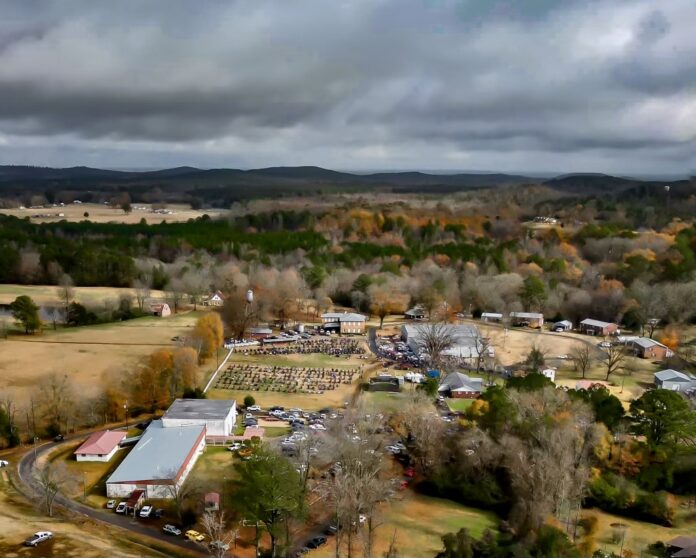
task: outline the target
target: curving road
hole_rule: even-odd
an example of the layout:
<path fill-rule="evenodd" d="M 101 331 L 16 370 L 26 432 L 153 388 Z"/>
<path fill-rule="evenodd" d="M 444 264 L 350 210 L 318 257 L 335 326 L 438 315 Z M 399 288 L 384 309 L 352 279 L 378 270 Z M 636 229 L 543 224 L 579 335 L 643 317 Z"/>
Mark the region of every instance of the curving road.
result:
<path fill-rule="evenodd" d="M 126 517 L 115 513 L 111 510 L 99 510 L 58 494 L 55 500 L 57 504 L 73 513 L 85 516 L 97 522 L 120 528 L 157 541 L 177 546 L 189 553 L 208 555 L 203 549 L 181 537 L 175 537 L 167 535 L 157 529 L 152 528 L 133 518 Z M 82 438 L 83 434 L 66 437 L 62 443 L 44 443 L 26 452 L 21 458 L 17 465 L 18 477 L 22 487 L 18 487 L 28 498 L 37 498 L 41 496 L 42 491 L 33 474 L 38 460 L 62 444 Z"/>

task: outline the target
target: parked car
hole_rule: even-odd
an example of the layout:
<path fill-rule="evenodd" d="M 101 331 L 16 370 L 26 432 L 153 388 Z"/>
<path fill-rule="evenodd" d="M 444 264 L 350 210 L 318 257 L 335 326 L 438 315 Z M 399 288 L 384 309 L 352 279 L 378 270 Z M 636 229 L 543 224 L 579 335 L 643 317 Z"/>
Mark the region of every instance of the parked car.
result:
<path fill-rule="evenodd" d="M 140 510 L 139 515 L 142 518 L 149 518 L 152 513 L 153 509 L 151 505 L 146 505 Z"/>
<path fill-rule="evenodd" d="M 64 440 L 64 435 L 60 434 L 57 434 L 53 439 L 54 442 L 60 442 Z"/>
<path fill-rule="evenodd" d="M 53 533 L 49 531 L 40 531 L 35 533 L 30 537 L 24 541 L 24 545 L 27 546 L 34 547 L 52 538 L 53 538 Z"/>
<path fill-rule="evenodd" d="M 115 500 L 109 500 L 106 505 L 106 508 L 109 509 L 114 509 L 116 505 L 116 504 Z"/>
<path fill-rule="evenodd" d="M 126 502 L 120 502 L 117 507 L 116 506 L 115 512 L 121 514 L 125 514 L 127 505 Z"/>
<path fill-rule="evenodd" d="M 316 537 L 315 537 L 309 541 L 306 545 L 309 549 L 314 549 L 318 548 L 323 545 L 326 544 L 327 540 L 326 536 L 321 535 Z"/>
<path fill-rule="evenodd" d="M 160 508 L 158 509 L 156 509 L 154 513 L 154 517 L 158 519 L 161 518 L 164 512 L 164 510 Z"/>
<path fill-rule="evenodd" d="M 193 530 L 189 530 L 185 532 L 185 537 L 189 540 L 196 542 L 201 542 L 205 540 L 205 535 L 202 534 L 197 531 Z"/>
<path fill-rule="evenodd" d="M 238 451 L 243 448 L 243 444 L 239 442 L 236 442 L 229 446 L 229 451 Z"/>
<path fill-rule="evenodd" d="M 333 524 L 328 525 L 325 531 L 326 535 L 333 535 L 337 534 L 338 530 L 338 526 L 337 525 L 332 523 Z"/>
<path fill-rule="evenodd" d="M 262 408 L 258 405 L 252 405 L 248 407 L 247 406 L 247 411 L 256 412 L 261 412 L 262 410 Z"/>
<path fill-rule="evenodd" d="M 209 545 L 210 548 L 214 550 L 222 550 L 226 551 L 229 550 L 229 544 L 222 542 L 224 541 L 215 540 L 217 541 L 212 541 Z"/>
<path fill-rule="evenodd" d="M 252 418 L 248 419 L 245 419 L 243 423 L 244 427 L 256 426 L 258 425 L 258 421 L 256 419 Z"/>
<path fill-rule="evenodd" d="M 4 467 L 8 467 L 9 466 L 9 462 L 5 460 L 0 460 L 0 468 Z"/>
<path fill-rule="evenodd" d="M 180 536 L 182 531 L 175 526 L 170 524 L 166 524 L 163 528 L 163 532 L 175 536 Z"/>

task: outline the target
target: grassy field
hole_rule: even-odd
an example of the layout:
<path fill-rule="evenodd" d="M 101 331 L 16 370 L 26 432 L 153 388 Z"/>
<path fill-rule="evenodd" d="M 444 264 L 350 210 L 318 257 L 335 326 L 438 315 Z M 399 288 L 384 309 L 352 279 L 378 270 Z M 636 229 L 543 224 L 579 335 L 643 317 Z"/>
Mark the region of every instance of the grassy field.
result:
<path fill-rule="evenodd" d="M 447 500 L 427 497 L 406 490 L 401 498 L 386 505 L 379 520 L 382 524 L 377 528 L 373 556 L 382 556 L 387 550 L 394 535 L 399 556 L 434 556 L 442 547 L 441 536 L 447 533 L 457 531 L 464 526 L 475 536 L 480 536 L 485 529 L 496 529 L 496 516 L 490 513 L 461 505 Z M 335 555 L 334 539 L 327 545 L 307 555 L 318 558 L 329 558 Z M 356 537 L 357 545 L 360 549 L 360 537 Z M 361 555 L 361 549 L 356 554 Z"/>
<path fill-rule="evenodd" d="M 611 524 L 622 524 L 627 526 L 624 542 L 624 548 L 632 551 L 636 556 L 640 556 L 647 545 L 658 541 L 665 542 L 680 535 L 689 535 L 693 536 L 696 532 L 696 510 L 687 511 L 681 508 L 677 518 L 677 523 L 675 527 L 670 528 L 650 523 L 642 522 L 606 513 L 600 510 L 587 510 L 584 515 L 592 514 L 598 517 L 600 527 L 597 538 L 597 546 L 605 551 L 619 553 L 621 543 L 614 543 L 611 538 L 615 528 Z"/>
<path fill-rule="evenodd" d="M 235 399 L 241 402 L 246 395 L 251 394 L 259 405 L 264 408 L 276 405 L 287 407 L 297 407 L 310 410 L 315 410 L 325 407 L 336 407 L 341 406 L 352 398 L 360 380 L 356 379 L 351 385 L 342 385 L 337 389 L 319 394 L 307 394 L 297 393 L 291 394 L 279 392 L 251 391 L 216 389 L 209 390 L 208 397 L 215 399 Z M 337 357 L 321 354 L 265 355 L 245 355 L 241 353 L 234 353 L 228 364 L 252 364 L 260 366 L 276 366 L 355 369 L 357 371 L 359 367 L 369 365 L 372 360 L 366 360 L 355 357 Z"/>
<path fill-rule="evenodd" d="M 3 379 L 2 395 L 14 397 L 19 406 L 25 404 L 30 395 L 38 395 L 43 380 L 53 373 L 68 375 L 75 387 L 76 392 L 88 396 L 98 393 L 103 383 L 101 379 L 118 378 L 138 364 L 141 359 L 160 347 L 171 347 L 173 336 L 182 335 L 195 324 L 198 314 L 191 312 L 162 319 L 149 317 L 111 324 L 45 331 L 41 334 L 30 336 L 18 335 L 0 341 L 0 375 Z"/>
<path fill-rule="evenodd" d="M 465 412 L 471 406 L 474 401 L 473 399 L 447 399 L 446 402 L 448 406 L 451 411 L 460 412 Z"/>
<path fill-rule="evenodd" d="M 21 218 L 30 217 L 32 222 L 57 222 L 63 220 L 77 222 L 85 220 L 100 223 L 114 222 L 135 224 L 144 219 L 148 224 L 166 222 L 182 222 L 200 217 L 206 214 L 211 217 L 215 217 L 227 214 L 226 210 L 215 209 L 193 210 L 189 205 L 179 204 L 170 204 L 166 207 L 173 214 L 163 214 L 151 213 L 151 204 L 133 204 L 134 208 L 130 214 L 126 214 L 120 209 L 115 209 L 103 204 L 84 203 L 82 204 L 69 204 L 62 207 L 55 207 L 36 209 L 1 209 L 0 214 L 12 215 Z M 84 216 L 85 212 L 89 214 L 88 218 Z M 32 217 L 36 215 L 41 215 L 41 217 Z M 63 214 L 62 218 L 59 214 Z"/>
<path fill-rule="evenodd" d="M 73 443 L 67 444 L 60 452 L 51 455 L 51 461 L 56 462 L 62 461 L 71 473 L 73 482 L 67 486 L 67 496 L 82 500 L 86 494 L 85 503 L 97 508 L 103 508 L 107 500 L 106 495 L 106 480 L 130 452 L 126 449 L 120 449 L 109 462 L 78 462 L 72 453 L 81 445 L 84 440 Z"/>
<path fill-rule="evenodd" d="M 58 287 L 50 285 L 28 285 L 0 284 L 0 304 L 9 304 L 17 297 L 23 295 L 29 296 L 39 305 L 59 305 L 60 301 L 58 297 Z M 117 302 L 122 295 L 126 294 L 135 297 L 134 289 L 107 287 L 74 287 L 76 301 L 84 305 L 92 307 L 102 305 L 104 301 L 111 300 Z M 166 294 L 162 291 L 151 291 L 151 298 L 164 298 Z"/>

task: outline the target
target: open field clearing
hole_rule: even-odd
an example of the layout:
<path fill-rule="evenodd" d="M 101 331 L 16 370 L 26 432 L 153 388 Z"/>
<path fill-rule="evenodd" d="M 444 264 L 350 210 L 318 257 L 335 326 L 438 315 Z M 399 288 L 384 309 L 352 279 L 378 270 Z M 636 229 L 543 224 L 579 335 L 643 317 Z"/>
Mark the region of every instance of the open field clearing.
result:
<path fill-rule="evenodd" d="M 256 402 L 264 408 L 276 405 L 314 410 L 327 406 L 332 407 L 343 406 L 343 402 L 351 400 L 359 383 L 363 380 L 357 375 L 350 385 L 342 384 L 334 390 L 327 390 L 322 394 L 298 393 L 285 393 L 281 391 L 262 391 L 227 389 L 220 389 L 214 386 L 208 392 L 208 397 L 216 399 L 235 399 L 241 402 L 246 394 L 250 394 L 255 398 Z M 234 353 L 228 362 L 229 365 L 247 365 L 303 368 L 335 368 L 343 370 L 353 370 L 357 373 L 362 365 L 364 371 L 362 376 L 367 377 L 370 373 L 370 365 L 374 359 L 365 360 L 354 356 L 349 357 L 343 356 L 338 357 L 321 353 L 309 354 L 267 355 L 245 355 L 241 352 Z M 218 381 L 224 374 L 224 369 L 218 377 Z"/>
<path fill-rule="evenodd" d="M 14 397 L 19 404 L 25 404 L 30 394 L 37 395 L 43 380 L 53 373 L 69 375 L 78 393 L 87 396 L 94 396 L 102 386 L 102 378 L 119 378 L 136 366 L 141 359 L 160 347 L 172 346 L 172 337 L 185 334 L 194 324 L 200 314 L 191 312 L 166 318 L 147 317 L 124 322 L 51 331 L 32 336 L 17 335 L 0 341 L 0 373 L 3 379 L 2 391 L 4 395 Z"/>
<path fill-rule="evenodd" d="M 595 509 L 585 511 L 583 515 L 596 515 L 599 520 L 599 531 L 596 538 L 597 547 L 608 552 L 619 554 L 621 543 L 612 541 L 613 535 L 617 524 L 626 525 L 624 544 L 624 553 L 626 549 L 633 551 L 635 556 L 641 556 L 647 545 L 659 541 L 665 542 L 680 535 L 689 535 L 693 536 L 696 531 L 696 509 L 686 510 L 678 506 L 676 526 L 671 528 L 645 522 L 638 521 L 611 514 Z"/>
<path fill-rule="evenodd" d="M 98 558 L 109 556 L 128 558 L 154 557 L 163 555 L 144 546 L 129 545 L 120 534 L 103 525 L 96 525 L 88 521 L 73 518 L 69 522 L 59 517 L 50 518 L 46 517 L 24 501 L 15 491 L 7 480 L 6 473 L 0 474 L 0 534 L 0 555 L 4 558 L 40 557 L 47 558 L 61 558 L 65 557 Z M 54 533 L 54 539 L 43 544 L 37 550 L 22 546 L 23 540 L 35 532 L 48 529 Z"/>
<path fill-rule="evenodd" d="M 132 203 L 133 210 L 128 215 L 121 208 L 115 209 L 105 204 L 83 203 L 81 204 L 69 204 L 62 207 L 11 209 L 0 209 L 0 214 L 12 215 L 21 218 L 29 217 L 32 222 L 40 223 L 49 222 L 57 222 L 62 220 L 79 222 L 85 220 L 100 223 L 116 222 L 130 224 L 139 223 L 143 218 L 149 224 L 165 222 L 182 222 L 191 219 L 195 219 L 207 214 L 211 217 L 221 216 L 227 214 L 226 210 L 217 209 L 193 210 L 189 205 L 179 204 L 169 204 L 166 208 L 171 214 L 154 213 L 151 209 L 151 204 Z M 85 213 L 89 214 L 85 218 Z"/>
<path fill-rule="evenodd" d="M 0 288 L 0 304 L 9 304 L 22 295 L 30 296 L 37 305 L 48 305 L 57 306 L 61 304 L 58 295 L 58 287 L 49 285 L 24 285 L 2 284 Z M 135 298 L 135 290 L 127 288 L 101 287 L 74 287 L 76 301 L 88 307 L 93 307 L 101 305 L 106 301 L 118 301 L 121 295 L 129 295 Z M 164 291 L 151 291 L 151 298 L 165 298 Z"/>
<path fill-rule="evenodd" d="M 396 545 L 399 556 L 434 556 L 442 547 L 441 536 L 447 533 L 456 531 L 465 526 L 473 536 L 478 537 L 487 529 L 495 530 L 496 518 L 494 514 L 441 499 L 423 496 L 408 490 L 400 494 L 399 499 L 386 504 L 379 520 L 382 524 L 376 529 L 373 556 L 384 556 L 396 532 Z M 312 558 L 330 558 L 335 556 L 335 538 L 329 537 L 328 544 L 308 554 Z M 356 552 L 355 548 L 361 549 L 360 535 L 354 538 L 354 552 L 360 556 L 361 550 Z M 347 548 L 341 554 L 345 555 Z"/>

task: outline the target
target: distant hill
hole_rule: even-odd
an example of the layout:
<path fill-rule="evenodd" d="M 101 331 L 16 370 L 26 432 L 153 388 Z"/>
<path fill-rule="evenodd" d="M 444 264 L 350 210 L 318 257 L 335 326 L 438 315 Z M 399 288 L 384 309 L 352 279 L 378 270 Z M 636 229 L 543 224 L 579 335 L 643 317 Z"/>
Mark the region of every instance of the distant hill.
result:
<path fill-rule="evenodd" d="M 187 166 L 150 171 L 118 171 L 86 167 L 56 168 L 25 166 L 0 166 L 0 198 L 26 199 L 28 195 L 39 194 L 62 200 L 77 196 L 84 201 L 106 201 L 117 192 L 128 192 L 134 201 L 181 201 L 226 206 L 233 202 L 251 198 L 302 195 L 336 192 L 380 192 L 445 194 L 472 189 L 531 184 L 542 184 L 554 190 L 569 195 L 589 196 L 622 193 L 638 197 L 656 194 L 658 186 L 664 187 L 665 182 L 652 182 L 600 174 L 579 174 L 563 175 L 547 180 L 522 175 L 498 173 L 469 173 L 435 174 L 419 172 L 383 172 L 364 174 L 341 172 L 314 166 L 278 167 L 244 170 L 231 168 L 203 169 Z M 688 181 L 673 182 L 675 192 L 690 191 L 692 184 Z"/>
<path fill-rule="evenodd" d="M 545 181 L 544 184 L 560 192 L 588 196 L 593 196 L 604 194 L 616 196 L 620 195 L 625 198 L 640 198 L 659 195 L 665 192 L 664 187 L 669 185 L 672 195 L 678 195 L 687 191 L 693 186 L 693 181 L 684 180 L 672 181 L 649 181 L 626 177 L 620 177 L 603 174 L 585 173 L 587 174 L 574 174 L 564 175 Z"/>

